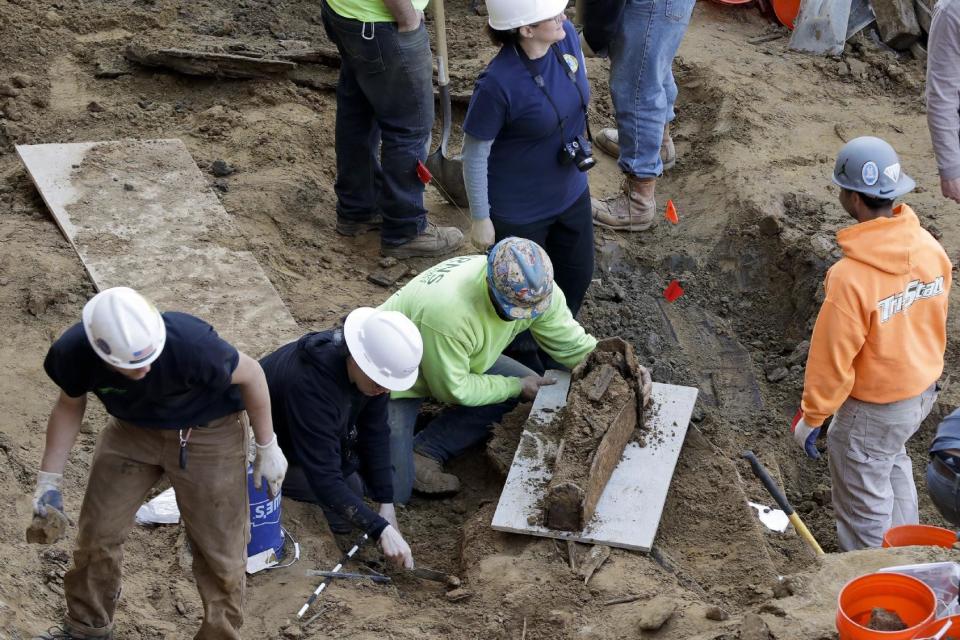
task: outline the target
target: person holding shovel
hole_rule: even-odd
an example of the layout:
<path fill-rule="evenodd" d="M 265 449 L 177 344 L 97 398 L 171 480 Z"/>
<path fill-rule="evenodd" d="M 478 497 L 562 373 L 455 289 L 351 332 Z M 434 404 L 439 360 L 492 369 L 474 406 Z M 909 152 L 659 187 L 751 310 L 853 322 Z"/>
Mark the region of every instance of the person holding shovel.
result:
<path fill-rule="evenodd" d="M 255 441 L 254 484 L 259 488 L 265 482 L 271 495 L 278 493 L 288 464 L 273 432 L 269 395 L 264 375 L 258 363 L 220 338 L 210 325 L 186 313 L 161 312 L 134 290 L 119 286 L 97 294 L 83 307 L 82 322 L 71 327 L 51 346 L 44 363 L 45 371 L 61 390 L 48 422 L 45 447 L 34 497 L 34 529 L 63 513 L 62 485 L 64 468 L 84 417 L 88 392 L 98 396 L 110 417 L 99 436 L 80 513 L 74 563 L 63 579 L 68 612 L 62 629 L 52 630 L 46 638 L 110 638 L 121 584 L 123 545 L 139 506 L 164 474 L 172 483 L 193 554 L 193 570 L 205 613 L 196 638 L 202 640 L 240 639 L 247 546 L 250 519 L 246 476 L 248 429 L 252 422 Z"/>
<path fill-rule="evenodd" d="M 576 317 L 594 272 L 594 253 L 590 198 L 586 172 L 594 164 L 585 126 L 590 93 L 577 34 L 564 14 L 567 0 L 487 0 L 489 37 L 500 49 L 476 82 L 464 124 L 463 169 L 472 220 L 471 241 L 483 252 L 496 242 L 510 236 L 526 238 L 543 247 L 552 262 L 556 282 L 564 292 L 569 310 Z"/>
<path fill-rule="evenodd" d="M 390 391 L 407 391 L 416 381 L 423 348 L 417 327 L 400 313 L 362 307 L 350 312 L 341 328 L 308 334 L 282 347 L 261 360 L 270 391 L 274 423 L 280 444 L 292 461 L 283 484 L 284 497 L 320 505 L 343 552 L 355 543 L 357 529 L 378 541 L 386 558 L 397 564 L 413 569 L 413 555 L 399 528 L 394 503 L 387 407 Z M 379 505 L 375 512 L 363 501 L 366 495 Z"/>
<path fill-rule="evenodd" d="M 918 503 L 911 462 L 904 445 L 931 410 L 937 396 L 937 381 L 943 371 L 948 302 L 953 266 L 939 243 L 924 229 L 911 208 L 894 200 L 914 189 L 915 182 L 903 171 L 896 153 L 888 143 L 875 137 L 859 137 L 848 142 L 839 152 L 832 179 L 840 188 L 839 203 L 857 223 L 838 231 L 837 240 L 845 256 L 828 270 L 824 283 L 825 297 L 814 328 L 807 362 L 801 407 L 791 427 L 794 439 L 812 459 L 820 457 L 815 442 L 827 417 L 834 415 L 827 434 L 833 501 L 839 545 L 844 551 L 881 546 L 883 533 L 892 526 L 918 523 Z"/>

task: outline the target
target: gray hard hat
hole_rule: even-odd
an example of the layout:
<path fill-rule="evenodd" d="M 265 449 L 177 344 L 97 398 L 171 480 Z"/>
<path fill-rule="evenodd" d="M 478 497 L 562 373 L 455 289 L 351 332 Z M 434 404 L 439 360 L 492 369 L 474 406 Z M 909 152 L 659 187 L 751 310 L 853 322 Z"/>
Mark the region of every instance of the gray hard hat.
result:
<path fill-rule="evenodd" d="M 880 199 L 893 199 L 912 191 L 916 185 L 915 181 L 902 171 L 897 153 L 889 143 L 876 137 L 864 136 L 849 141 L 839 152 L 834 169 L 833 178 L 834 183 L 845 189 Z"/>

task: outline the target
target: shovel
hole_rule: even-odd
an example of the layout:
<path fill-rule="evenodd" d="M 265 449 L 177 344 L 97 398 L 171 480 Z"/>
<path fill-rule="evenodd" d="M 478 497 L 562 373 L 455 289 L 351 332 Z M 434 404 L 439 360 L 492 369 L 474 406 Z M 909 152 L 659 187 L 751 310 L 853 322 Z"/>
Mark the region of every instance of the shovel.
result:
<path fill-rule="evenodd" d="M 789 46 L 793 50 L 822 55 L 840 55 L 843 51 L 851 8 L 852 0 L 802 0 L 799 12 Z"/>
<path fill-rule="evenodd" d="M 442 123 L 441 141 L 437 150 L 430 154 L 426 161 L 426 166 L 432 176 L 433 182 L 447 201 L 459 207 L 466 207 L 468 203 L 463 177 L 462 156 L 458 155 L 452 157 L 448 156 L 448 145 L 452 123 L 452 110 L 449 84 L 447 47 L 444 6 L 443 0 L 432 0 L 436 26 L 438 78 Z"/>

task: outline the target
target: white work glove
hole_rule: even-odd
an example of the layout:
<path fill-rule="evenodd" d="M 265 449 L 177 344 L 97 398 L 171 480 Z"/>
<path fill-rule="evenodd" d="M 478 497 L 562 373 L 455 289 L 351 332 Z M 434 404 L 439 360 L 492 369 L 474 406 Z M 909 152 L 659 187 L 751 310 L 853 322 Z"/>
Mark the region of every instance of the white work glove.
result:
<path fill-rule="evenodd" d="M 473 219 L 471 228 L 470 237 L 471 241 L 478 250 L 486 252 L 495 242 L 495 231 L 492 221 L 489 217 L 481 219 Z"/>
<path fill-rule="evenodd" d="M 392 526 L 396 529 L 399 530 L 395 507 L 392 503 L 384 503 L 380 505 L 379 511 L 379 515 L 387 521 Z"/>
<path fill-rule="evenodd" d="M 648 407 L 651 401 L 652 387 L 652 377 L 648 368 L 638 364 L 638 372 L 639 376 L 638 385 L 638 389 L 641 395 L 642 403 L 642 407 Z"/>
<path fill-rule="evenodd" d="M 812 459 L 820 459 L 820 453 L 816 447 L 815 442 L 820 432 L 821 427 L 812 427 L 808 425 L 803 417 L 802 410 L 799 410 L 794 418 L 792 425 L 792 434 L 794 439 L 800 447 L 804 449 L 806 455 Z"/>
<path fill-rule="evenodd" d="M 414 569 L 414 561 L 410 548 L 398 530 L 391 525 L 389 525 L 381 532 L 379 541 L 383 552 L 387 559 L 397 566 L 402 566 L 407 569 Z"/>
<path fill-rule="evenodd" d="M 38 472 L 37 482 L 33 499 L 33 513 L 42 517 L 47 517 L 47 508 L 54 508 L 62 513 L 63 509 L 62 490 L 63 474 L 46 472 L 42 470 Z"/>
<path fill-rule="evenodd" d="M 279 494 L 288 465 L 287 461 L 278 444 L 275 432 L 270 441 L 264 445 L 256 443 L 256 455 L 253 468 L 254 487 L 259 491 L 262 486 L 262 480 L 266 480 L 268 493 L 271 498 Z"/>

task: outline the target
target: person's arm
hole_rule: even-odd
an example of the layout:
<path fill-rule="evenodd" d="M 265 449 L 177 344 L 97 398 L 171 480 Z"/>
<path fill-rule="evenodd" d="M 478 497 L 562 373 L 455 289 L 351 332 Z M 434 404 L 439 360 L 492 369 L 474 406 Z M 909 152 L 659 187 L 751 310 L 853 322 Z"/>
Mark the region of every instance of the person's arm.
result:
<path fill-rule="evenodd" d="M 423 17 L 423 12 L 415 9 L 410 0 L 383 0 L 384 4 L 395 20 L 399 32 L 406 32 L 415 30 L 419 27 Z"/>
<path fill-rule="evenodd" d="M 421 322 L 420 329 L 424 347 L 424 356 L 420 369 L 421 375 L 427 383 L 432 396 L 441 402 L 465 406 L 483 406 L 500 402 L 520 396 L 522 389 L 520 379 L 514 377 L 471 373 L 469 369 L 469 359 L 470 347 L 459 340 L 445 335 L 432 329 L 429 325 Z"/>
<path fill-rule="evenodd" d="M 357 438 L 356 449 L 360 465 L 360 472 L 372 499 L 380 505 L 393 503 L 392 466 L 390 452 L 390 431 L 387 419 L 388 393 L 369 399 L 357 417 Z"/>
<path fill-rule="evenodd" d="M 586 358 L 596 347 L 597 340 L 585 331 L 581 325 L 574 319 L 567 306 L 565 297 L 560 287 L 555 284 L 550 307 L 531 324 L 530 330 L 537 343 L 552 357 L 558 362 L 570 368 L 574 367 Z"/>
<path fill-rule="evenodd" d="M 490 218 L 490 210 L 488 190 L 488 161 L 492 148 L 494 140 L 482 140 L 471 135 L 464 133 L 462 154 L 464 182 L 469 204 L 470 213 L 472 221 L 471 240 L 478 249 L 485 250 L 495 242 L 495 232 L 493 224 Z"/>
<path fill-rule="evenodd" d="M 960 3 L 955 2 L 940 6 L 935 13 L 929 35 L 927 73 L 927 118 L 940 175 L 943 195 L 960 203 Z"/>
<path fill-rule="evenodd" d="M 47 473 L 62 474 L 65 468 L 66 462 L 81 427 L 87 401 L 87 396 L 72 397 L 62 390 L 50 414 L 47 425 L 45 446 L 40 466 L 40 470 Z"/>
<path fill-rule="evenodd" d="M 854 360 L 865 343 L 867 335 L 867 325 L 857 314 L 849 309 L 849 304 L 842 292 L 832 296 L 828 294 L 818 314 L 811 339 L 811 343 L 805 370 L 804 386 L 801 407 L 806 424 L 813 428 L 820 427 L 827 418 L 835 413 L 849 395 L 855 383 Z M 834 286 L 842 286 L 841 282 Z"/>
<path fill-rule="evenodd" d="M 272 497 L 278 495 L 288 466 L 287 460 L 277 444 L 277 439 L 273 427 L 269 391 L 264 373 L 259 363 L 242 352 L 238 352 L 238 361 L 231 378 L 231 384 L 237 385 L 254 433 L 256 455 L 253 466 L 254 487 L 259 489 L 266 480 L 268 494 Z"/>

